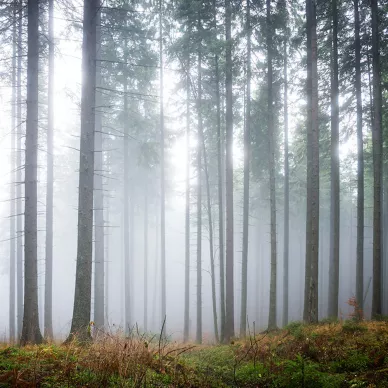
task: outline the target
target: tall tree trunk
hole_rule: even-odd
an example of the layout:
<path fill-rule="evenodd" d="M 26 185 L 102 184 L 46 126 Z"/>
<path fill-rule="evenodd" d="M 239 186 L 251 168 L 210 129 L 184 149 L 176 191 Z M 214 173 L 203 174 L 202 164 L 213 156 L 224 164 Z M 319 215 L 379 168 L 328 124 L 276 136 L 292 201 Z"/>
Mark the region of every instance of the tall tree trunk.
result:
<path fill-rule="evenodd" d="M 125 332 L 128 333 L 131 327 L 131 313 L 130 309 L 131 305 L 130 285 L 131 281 L 130 272 L 130 243 L 129 239 L 130 233 L 129 220 L 130 214 L 130 202 L 132 199 L 130 198 L 129 177 L 130 170 L 129 161 L 129 130 L 128 125 L 129 121 L 128 114 L 128 78 L 127 67 L 124 71 L 124 86 L 123 84 L 124 91 L 123 102 L 125 125 L 124 130 L 125 134 L 124 139 L 124 284 L 124 293 L 125 317 L 124 322 Z M 128 63 L 128 43 L 126 39 L 125 42 L 124 62 Z"/>
<path fill-rule="evenodd" d="M 224 340 L 229 341 L 234 335 L 234 244 L 234 225 L 233 202 L 233 101 L 232 78 L 232 47 L 231 24 L 232 12 L 230 0 L 225 0 L 225 33 L 226 41 L 225 74 L 226 98 L 226 314 Z"/>
<path fill-rule="evenodd" d="M 382 314 L 382 242 L 381 238 L 382 202 L 382 108 L 380 70 L 379 47 L 379 42 L 380 36 L 379 32 L 378 9 L 378 0 L 371 0 L 372 22 L 372 52 L 373 74 L 373 125 L 372 129 L 373 149 L 374 192 L 373 201 L 374 206 L 373 217 L 373 286 L 372 309 L 372 318 Z"/>
<path fill-rule="evenodd" d="M 28 43 L 27 66 L 27 105 L 25 167 L 25 221 L 24 225 L 25 241 L 25 266 L 24 311 L 22 333 L 20 342 L 22 346 L 28 343 L 41 343 L 43 340 L 39 326 L 38 293 L 38 271 L 37 248 L 37 185 L 38 129 L 38 93 L 39 57 L 39 7 L 38 0 L 28 0 Z"/>
<path fill-rule="evenodd" d="M 362 96 L 361 75 L 361 53 L 360 30 L 359 0 L 354 0 L 355 34 L 355 82 L 357 105 L 357 159 L 358 163 L 357 180 L 357 250 L 356 254 L 357 258 L 356 267 L 356 300 L 361 311 L 363 311 L 363 292 L 364 284 L 363 280 L 364 274 L 364 193 L 364 163 L 363 140 Z"/>
<path fill-rule="evenodd" d="M 144 286 L 144 317 L 143 321 L 144 325 L 144 332 L 146 333 L 148 330 L 148 243 L 149 245 L 148 238 L 148 195 L 147 182 L 146 187 L 144 198 L 144 282 L 143 280 Z"/>
<path fill-rule="evenodd" d="M 52 296 L 53 266 L 53 178 L 53 153 L 54 109 L 54 48 L 54 0 L 49 0 L 48 33 L 49 54 L 48 73 L 48 116 L 47 139 L 47 180 L 46 203 L 46 241 L 45 245 L 46 249 L 45 268 L 45 282 L 44 325 L 44 337 L 49 340 L 53 339 L 52 314 Z"/>
<path fill-rule="evenodd" d="M 187 155 L 186 168 L 186 190 L 185 197 L 186 195 L 185 212 L 185 297 L 184 320 L 184 333 L 183 338 L 184 342 L 187 342 L 189 338 L 190 295 L 190 55 L 188 54 L 187 64 L 186 87 L 186 151 Z"/>
<path fill-rule="evenodd" d="M 330 220 L 330 243 L 329 280 L 328 317 L 338 318 L 339 271 L 339 252 L 340 230 L 340 181 L 339 158 L 339 91 L 338 68 L 338 13 L 337 0 L 332 0 L 332 51 L 331 55 L 332 61 L 331 88 L 331 197 Z"/>
<path fill-rule="evenodd" d="M 201 42 L 200 40 L 198 51 L 198 74 L 197 93 L 198 129 L 197 159 L 197 316 L 196 339 L 197 344 L 202 342 L 202 178 L 202 167 L 201 160 L 202 154 L 201 135 L 203 130 L 202 127 L 202 107 L 201 103 L 202 93 L 202 81 L 201 77 L 202 55 L 200 46 Z M 200 32 L 200 18 L 198 22 Z"/>
<path fill-rule="evenodd" d="M 243 221 L 243 233 L 242 256 L 241 306 L 240 327 L 240 336 L 244 338 L 246 334 L 247 318 L 247 288 L 248 278 L 247 274 L 248 270 L 248 244 L 249 222 L 249 199 L 250 149 L 250 131 L 251 91 L 251 31 L 250 8 L 250 0 L 247 0 L 246 28 L 247 32 L 247 77 L 246 100 L 245 125 L 244 130 L 244 176 Z"/>
<path fill-rule="evenodd" d="M 15 148 L 16 144 L 17 129 L 15 125 L 16 123 L 16 56 L 17 34 L 17 25 L 16 21 L 17 11 L 17 2 L 14 0 L 13 9 L 13 25 L 12 38 L 13 42 L 12 65 L 12 84 L 11 117 L 11 142 L 10 165 L 11 169 L 10 196 L 10 267 L 9 300 L 9 340 L 12 345 L 15 341 L 16 334 L 15 319 L 15 304 L 16 300 L 15 295 L 16 243 L 15 237 L 15 217 L 17 216 L 15 213 L 15 182 L 16 160 L 15 158 L 16 152 Z"/>
<path fill-rule="evenodd" d="M 18 23 L 17 54 L 17 109 L 16 114 L 17 138 L 16 183 L 16 212 L 17 216 L 16 221 L 16 231 L 17 235 L 16 244 L 17 252 L 16 256 L 17 300 L 17 335 L 19 339 L 22 333 L 23 311 L 23 255 L 24 249 L 22 223 L 23 225 L 22 206 L 22 136 L 23 134 L 22 127 L 22 57 L 23 53 L 22 48 L 22 28 L 23 2 L 20 0 L 18 4 Z"/>
<path fill-rule="evenodd" d="M 104 201 L 103 180 L 102 176 L 103 172 L 103 147 L 102 124 L 102 96 L 99 87 L 101 87 L 101 67 L 100 63 L 101 49 L 101 11 L 98 9 L 97 18 L 96 41 L 96 51 L 97 55 L 96 68 L 96 92 L 95 123 L 95 153 L 94 192 L 94 207 L 95 225 L 94 229 L 95 237 L 95 241 L 94 246 L 95 250 L 94 261 L 95 259 L 94 272 L 94 324 L 99 329 L 104 327 L 104 274 L 104 258 L 105 254 L 104 241 Z"/>
<path fill-rule="evenodd" d="M 270 301 L 268 327 L 269 331 L 277 327 L 277 251 L 276 220 L 276 197 L 275 174 L 275 162 L 274 139 L 275 133 L 273 111 L 273 77 L 272 54 L 272 36 L 271 1 L 267 0 L 267 38 L 268 82 L 268 129 L 269 165 L 269 173 L 270 179 L 269 183 L 270 191 L 270 218 L 271 252 L 271 264 L 270 287 Z"/>
<path fill-rule="evenodd" d="M 288 69 L 287 40 L 285 40 L 284 45 L 284 237 L 283 260 L 283 303 L 283 326 L 288 325 L 289 305 L 289 201 L 289 156 L 288 133 Z"/>
<path fill-rule="evenodd" d="M 159 0 L 159 46 L 160 68 L 160 149 L 161 185 L 161 230 L 160 228 L 161 236 L 161 314 L 162 324 L 164 321 L 164 336 L 166 332 L 166 267 L 165 260 L 166 262 L 165 247 L 165 171 L 165 162 L 164 158 L 165 150 L 164 116 L 164 101 L 163 97 L 164 91 L 163 46 L 162 21 L 162 14 L 163 0 Z"/>
<path fill-rule="evenodd" d="M 95 97 L 96 75 L 96 16 L 99 5 L 99 0 L 84 0 L 83 39 L 82 65 L 83 75 L 81 109 L 81 130 L 80 153 L 79 184 L 78 225 L 77 258 L 74 303 L 73 316 L 69 340 L 75 335 L 81 340 L 88 340 L 90 336 L 88 328 L 90 323 L 91 309 L 92 252 L 93 248 L 93 213 L 94 165 Z"/>
<path fill-rule="evenodd" d="M 308 322 L 318 322 L 318 265 L 319 243 L 319 137 L 318 114 L 318 82 L 317 59 L 316 8 L 314 0 L 307 0 L 307 16 L 308 20 L 307 27 L 308 45 L 307 49 L 308 53 L 308 140 L 308 161 L 307 198 L 306 237 L 306 269 L 305 292 L 304 320 Z"/>
<path fill-rule="evenodd" d="M 226 318 L 225 303 L 225 268 L 224 251 L 225 253 L 224 244 L 224 203 L 223 180 L 223 162 L 224 154 L 222 145 L 221 112 L 220 82 L 219 65 L 219 58 L 216 52 L 215 59 L 215 86 L 216 102 L 217 124 L 217 158 L 218 180 L 218 211 L 219 233 L 219 251 L 220 273 L 220 312 L 221 316 L 220 329 L 220 341 L 223 342 L 225 337 L 225 322 Z M 213 12 L 214 16 L 213 21 L 213 27 L 217 35 L 217 9 L 216 0 L 213 0 Z"/>
<path fill-rule="evenodd" d="M 110 196 L 109 191 L 106 197 L 106 224 L 108 229 L 105 234 L 105 285 L 104 283 L 105 289 L 105 323 L 109 325 L 109 319 L 110 311 L 109 313 L 110 304 L 109 300 L 110 290 L 110 244 L 110 202 L 109 198 Z M 108 160 L 108 176 L 110 173 L 109 158 Z"/>

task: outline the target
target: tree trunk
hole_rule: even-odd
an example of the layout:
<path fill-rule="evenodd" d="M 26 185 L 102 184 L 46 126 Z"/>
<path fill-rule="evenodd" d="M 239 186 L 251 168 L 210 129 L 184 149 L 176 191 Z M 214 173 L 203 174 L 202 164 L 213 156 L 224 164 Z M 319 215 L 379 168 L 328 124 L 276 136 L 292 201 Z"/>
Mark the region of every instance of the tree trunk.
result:
<path fill-rule="evenodd" d="M 332 51 L 331 55 L 332 61 L 331 88 L 331 197 L 330 220 L 330 244 L 329 277 L 328 317 L 338 318 L 339 271 L 339 252 L 340 230 L 340 181 L 339 158 L 339 91 L 338 68 L 338 13 L 337 0 L 332 0 Z"/>
<path fill-rule="evenodd" d="M 23 2 L 20 0 L 18 4 L 18 23 L 17 54 L 17 106 L 16 117 L 17 135 L 16 180 L 16 231 L 17 235 L 16 244 L 17 251 L 16 256 L 17 299 L 17 337 L 20 338 L 22 333 L 23 311 L 23 255 L 24 249 L 22 223 L 23 225 L 22 204 L 22 147 L 21 142 L 23 134 L 22 127 L 22 95 L 21 91 L 22 87 L 22 57 L 23 53 L 22 48 L 22 28 Z"/>
<path fill-rule="evenodd" d="M 202 178 L 201 180 L 202 170 L 201 158 L 202 154 L 201 150 L 202 148 L 201 143 L 202 125 L 202 108 L 201 104 L 202 92 L 202 85 L 201 72 L 202 58 L 201 49 L 199 46 L 198 53 L 198 74 L 197 93 L 198 129 L 197 159 L 197 316 L 196 339 L 197 344 L 202 342 Z M 200 18 L 198 22 L 200 30 Z M 201 40 L 198 44 L 201 45 Z"/>
<path fill-rule="evenodd" d="M 146 187 L 144 198 L 144 321 L 144 332 L 146 333 L 148 330 L 148 195 L 147 182 Z"/>
<path fill-rule="evenodd" d="M 39 64 L 39 5 L 37 0 L 28 0 L 28 43 L 27 66 L 27 109 L 26 132 L 25 169 L 25 221 L 24 225 L 25 241 L 25 266 L 24 311 L 22 333 L 20 342 L 22 346 L 28 343 L 36 344 L 43 341 L 39 326 L 38 293 L 38 271 L 37 248 L 37 185 L 38 129 L 38 86 Z"/>
<path fill-rule="evenodd" d="M 289 156 L 288 133 L 288 73 L 287 67 L 288 63 L 287 48 L 287 40 L 284 43 L 284 236 L 283 263 L 284 267 L 283 282 L 283 326 L 288 325 L 289 305 L 289 201 Z"/>
<path fill-rule="evenodd" d="M 165 163 L 164 157 L 165 151 L 165 144 L 164 121 L 164 101 L 163 97 L 164 91 L 163 46 L 162 23 L 162 14 L 163 0 L 159 0 L 159 46 L 160 68 L 160 150 L 161 154 L 160 156 L 161 178 L 161 226 L 160 230 L 161 234 L 161 324 L 164 324 L 164 331 L 163 336 L 166 332 L 166 271 L 165 238 Z"/>
<path fill-rule="evenodd" d="M 95 107 L 96 65 L 96 15 L 99 5 L 99 0 L 85 0 L 84 5 L 83 36 L 82 68 L 84 77 L 82 87 L 81 112 L 80 166 L 79 171 L 79 190 L 77 258 L 75 290 L 73 316 L 69 341 L 75 335 L 82 341 L 90 339 L 90 332 L 88 328 L 90 324 L 91 308 L 92 253 L 93 247 L 93 223 L 94 155 Z"/>
<path fill-rule="evenodd" d="M 371 0 L 372 22 L 372 53 L 373 75 L 373 125 L 372 129 L 374 185 L 373 206 L 373 279 L 372 316 L 374 318 L 382 314 L 382 255 L 381 224 L 382 204 L 382 112 L 381 84 L 380 75 L 379 40 L 378 1 L 376 0 Z"/>
<path fill-rule="evenodd" d="M 129 223 L 130 198 L 129 177 L 130 170 L 129 161 L 129 130 L 128 125 L 129 121 L 128 114 L 128 79 L 127 68 L 124 71 L 124 86 L 123 84 L 124 91 L 123 102 L 125 126 L 124 129 L 125 134 L 124 137 L 124 283 L 125 281 L 124 289 L 125 299 L 124 297 L 125 313 L 125 317 L 124 321 L 125 333 L 128 334 L 131 327 L 131 313 L 130 309 L 131 305 L 130 285 L 131 281 L 130 272 L 130 243 L 129 238 L 130 234 Z M 128 43 L 126 39 L 125 42 L 124 62 L 128 63 Z"/>
<path fill-rule="evenodd" d="M 49 340 L 53 340 L 52 313 L 52 292 L 53 270 L 53 179 L 53 142 L 54 108 L 53 104 L 54 92 L 54 4 L 53 0 L 49 0 L 48 33 L 49 54 L 48 75 L 48 116 L 47 139 L 47 180 L 46 203 L 46 237 L 45 284 L 44 324 L 44 337 Z"/>
<path fill-rule="evenodd" d="M 15 304 L 16 300 L 15 295 L 15 276 L 16 262 L 15 217 L 17 216 L 15 213 L 15 179 L 16 161 L 15 157 L 16 153 L 15 147 L 16 147 L 16 111 L 16 56 L 17 34 L 17 25 L 16 21 L 17 9 L 17 4 L 14 0 L 13 9 L 13 21 L 12 42 L 13 46 L 12 61 L 12 84 L 11 117 L 11 141 L 10 164 L 11 169 L 10 196 L 10 272 L 9 295 L 9 340 L 12 345 L 15 341 L 16 336 L 15 317 Z"/>
<path fill-rule="evenodd" d="M 242 256 L 241 306 L 240 327 L 240 337 L 246 337 L 247 315 L 247 288 L 248 278 L 247 274 L 248 270 L 248 244 L 249 222 L 249 196 L 250 152 L 250 131 L 251 91 L 251 32 L 250 9 L 250 0 L 247 0 L 246 28 L 247 32 L 247 79 L 246 102 L 245 122 L 244 133 L 244 177 L 243 212 L 243 233 Z"/>
<path fill-rule="evenodd" d="M 313 322 L 318 322 L 318 263 L 319 241 L 319 137 L 318 114 L 318 83 L 317 60 L 316 8 L 314 0 L 307 0 L 307 15 L 308 21 L 307 25 L 308 45 L 307 49 L 309 58 L 308 63 L 308 125 L 308 177 L 307 200 L 306 237 L 306 267 L 304 321 Z"/>
<path fill-rule="evenodd" d="M 189 338 L 189 334 L 190 298 L 190 75 L 190 55 L 188 55 L 187 64 L 186 91 L 186 150 L 187 154 L 186 171 L 186 194 L 185 213 L 185 298 L 184 321 L 184 330 L 183 341 L 187 342 Z"/>
<path fill-rule="evenodd" d="M 270 191 L 270 224 L 271 246 L 271 264 L 270 287 L 270 301 L 268 327 L 269 330 L 275 329 L 277 325 L 277 247 L 276 224 L 276 197 L 275 174 L 274 132 L 273 101 L 273 86 L 272 51 L 272 38 L 271 1 L 267 0 L 267 26 L 268 76 L 268 125 L 269 169 L 269 173 L 270 179 L 269 183 Z"/>
<path fill-rule="evenodd" d="M 105 285 L 104 283 L 105 289 L 105 323 L 109 325 L 109 314 L 110 316 L 109 307 L 110 307 L 109 298 L 110 284 L 109 280 L 110 272 L 110 211 L 111 213 L 110 206 L 110 202 L 109 198 L 110 196 L 109 191 L 106 197 L 106 224 L 108 229 L 105 234 Z M 108 175 L 110 174 L 109 159 L 108 160 Z"/>
<path fill-rule="evenodd" d="M 225 75 L 226 97 L 226 302 L 225 341 L 229 342 L 234 335 L 234 225 L 233 202 L 233 101 L 232 78 L 232 47 L 231 24 L 232 12 L 230 0 L 225 0 L 225 31 L 226 42 Z"/>
<path fill-rule="evenodd" d="M 103 180 L 102 176 L 103 172 L 103 147 L 102 124 L 102 96 L 99 87 L 101 87 L 101 66 L 99 61 L 101 54 L 101 11 L 98 11 L 97 16 L 96 43 L 96 51 L 98 57 L 96 63 L 96 88 L 95 129 L 95 148 L 94 197 L 94 207 L 95 225 L 94 229 L 95 237 L 95 241 L 94 246 L 95 250 L 94 261 L 95 259 L 94 272 L 95 276 L 94 281 L 94 323 L 96 328 L 100 329 L 104 327 L 104 261 L 105 248 L 104 247 L 104 207 Z"/>
<path fill-rule="evenodd" d="M 357 258 L 356 267 L 356 299 L 359 309 L 363 312 L 363 292 L 364 284 L 363 280 L 364 274 L 364 193 L 364 160 L 363 145 L 362 98 L 361 69 L 361 53 L 360 30 L 359 0 L 354 0 L 355 34 L 355 84 L 357 104 L 357 160 L 358 164 L 357 179 L 357 250 L 356 254 Z"/>
<path fill-rule="evenodd" d="M 219 58 L 217 53 L 215 56 L 215 89 L 216 99 L 217 121 L 217 158 L 218 180 L 218 200 L 219 234 L 219 251 L 220 273 L 220 311 L 221 315 L 220 334 L 220 341 L 223 342 L 225 337 L 225 322 L 226 318 L 225 305 L 225 268 L 224 251 L 225 253 L 224 244 L 224 208 L 223 175 L 223 158 L 224 156 L 222 144 L 221 121 L 221 107 L 220 86 L 219 63 Z M 217 10 L 216 1 L 213 0 L 213 10 L 214 14 L 213 23 L 213 27 L 217 34 Z"/>

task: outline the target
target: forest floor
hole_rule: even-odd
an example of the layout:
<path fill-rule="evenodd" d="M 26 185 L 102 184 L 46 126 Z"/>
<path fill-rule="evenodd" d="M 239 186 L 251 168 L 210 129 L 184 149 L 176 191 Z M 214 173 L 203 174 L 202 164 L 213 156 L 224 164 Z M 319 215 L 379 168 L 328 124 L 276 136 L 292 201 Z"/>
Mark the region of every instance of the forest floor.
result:
<path fill-rule="evenodd" d="M 0 345 L 0 387 L 278 387 L 332 388 L 339 387 L 388 387 L 388 321 L 355 322 L 349 321 L 308 325 L 293 322 L 284 329 L 249 337 L 245 340 L 237 340 L 227 345 L 200 345 L 163 342 L 156 336 L 152 339 L 137 335 L 126 338 L 106 334 L 86 347 L 73 343 L 66 346 L 50 344 L 20 348 L 12 346 Z"/>

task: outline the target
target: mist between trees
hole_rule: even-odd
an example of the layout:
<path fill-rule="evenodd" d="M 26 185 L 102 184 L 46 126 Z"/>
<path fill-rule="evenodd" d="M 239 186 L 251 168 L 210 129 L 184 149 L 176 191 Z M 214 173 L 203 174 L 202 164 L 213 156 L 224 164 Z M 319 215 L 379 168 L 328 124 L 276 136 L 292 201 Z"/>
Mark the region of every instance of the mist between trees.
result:
<path fill-rule="evenodd" d="M 0 64 L 1 196 L 0 325 L 4 342 L 39 343 L 45 340 L 88 340 L 99 331 L 160 333 L 180 341 L 223 342 L 258 331 L 285 326 L 291 321 L 316 322 L 324 318 L 345 319 L 354 315 L 368 320 L 388 313 L 388 203 L 386 55 L 388 51 L 386 5 L 385 1 L 242 0 L 121 0 L 6 1 L 0 4 Z"/>

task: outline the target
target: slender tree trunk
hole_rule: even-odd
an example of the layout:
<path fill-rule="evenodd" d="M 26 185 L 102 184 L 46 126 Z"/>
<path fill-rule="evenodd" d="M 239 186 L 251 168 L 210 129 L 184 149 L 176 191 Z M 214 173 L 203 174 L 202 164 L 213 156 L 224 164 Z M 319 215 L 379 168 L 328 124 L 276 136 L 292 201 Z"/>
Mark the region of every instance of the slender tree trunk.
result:
<path fill-rule="evenodd" d="M 328 317 L 338 318 L 339 269 L 339 252 L 340 230 L 340 182 L 339 159 L 339 91 L 338 68 L 338 13 L 337 0 L 332 0 L 332 51 L 331 55 L 332 59 L 331 90 L 331 198 L 330 221 L 330 251 L 329 280 Z"/>
<path fill-rule="evenodd" d="M 75 335 L 81 340 L 87 340 L 91 337 L 88 328 L 90 324 L 91 308 L 92 259 L 93 243 L 93 213 L 94 165 L 95 97 L 96 75 L 96 17 L 99 4 L 99 0 L 84 0 L 83 40 L 82 66 L 84 77 L 82 87 L 81 112 L 81 130 L 80 153 L 79 186 L 77 258 L 75 290 L 73 316 L 69 341 Z"/>
<path fill-rule="evenodd" d="M 226 318 L 225 305 L 225 265 L 224 254 L 225 250 L 224 245 L 224 203 L 223 180 L 223 162 L 224 154 L 222 145 L 221 112 L 220 82 L 219 65 L 219 58 L 216 52 L 215 59 L 215 87 L 216 101 L 217 123 L 217 157 L 218 179 L 218 211 L 219 233 L 219 251 L 220 273 L 220 312 L 221 316 L 220 333 L 220 341 L 223 342 L 225 337 L 225 322 Z M 216 1 L 213 0 L 213 12 L 214 16 L 213 21 L 215 33 L 217 34 L 217 10 Z"/>
<path fill-rule="evenodd" d="M 283 263 L 284 267 L 283 282 L 283 326 L 288 325 L 289 305 L 289 201 L 289 156 L 288 133 L 288 71 L 287 67 L 288 63 L 287 46 L 287 42 L 285 39 L 284 46 L 284 236 Z"/>
<path fill-rule="evenodd" d="M 202 127 L 202 105 L 201 101 L 202 95 L 202 55 L 200 46 L 201 42 L 200 40 L 198 51 L 198 74 L 197 93 L 198 129 L 197 161 L 197 316 L 196 339 L 197 344 L 202 342 L 202 178 L 202 165 L 201 160 L 202 154 L 201 135 L 203 130 Z M 201 23 L 199 18 L 198 23 L 199 32 L 201 27 Z"/>
<path fill-rule="evenodd" d="M 16 256 L 17 286 L 17 335 L 19 339 L 22 333 L 23 311 L 23 255 L 24 249 L 22 223 L 23 225 L 22 206 L 22 133 L 22 94 L 21 90 L 22 80 L 21 82 L 22 74 L 22 25 L 23 5 L 22 0 L 20 0 L 18 4 L 18 23 L 17 54 L 17 112 L 16 110 L 17 142 L 16 179 L 16 212 L 17 216 L 16 221 L 16 231 L 17 235 L 16 244 L 17 252 Z"/>
<path fill-rule="evenodd" d="M 189 327 L 190 305 L 190 55 L 188 55 L 187 64 L 186 89 L 186 151 L 187 155 L 186 168 L 186 186 L 185 221 L 185 298 L 184 321 L 184 333 L 183 338 L 184 342 L 187 342 L 189 338 Z"/>
<path fill-rule="evenodd" d="M 250 0 L 247 0 L 246 28 L 247 32 L 247 77 L 246 100 L 246 105 L 244 135 L 244 182 L 243 215 L 243 233 L 242 256 L 241 308 L 240 325 L 240 336 L 244 338 L 246 334 L 247 318 L 247 292 L 248 278 L 247 274 L 248 270 L 248 249 L 249 217 L 249 190 L 250 158 L 250 131 L 251 91 L 251 32 L 250 9 Z"/>
<path fill-rule="evenodd" d="M 306 265 L 305 300 L 304 319 L 308 322 L 318 322 L 318 265 L 319 243 L 319 137 L 318 114 L 318 82 L 317 59 L 316 9 L 316 3 L 312 0 L 307 0 L 307 13 L 308 21 L 307 25 L 308 43 L 309 43 L 308 50 L 310 58 L 308 62 L 308 69 L 311 79 L 308 83 L 309 116 L 308 135 L 308 167 L 307 209 L 306 236 Z"/>
<path fill-rule="evenodd" d="M 144 321 L 144 332 L 148 332 L 148 242 L 148 195 L 147 182 L 146 187 L 144 198 Z"/>
<path fill-rule="evenodd" d="M 11 117 L 11 142 L 10 165 L 11 169 L 10 196 L 10 263 L 9 298 L 9 340 L 12 345 L 15 341 L 16 336 L 15 317 L 15 304 L 16 300 L 15 295 L 16 288 L 15 279 L 16 260 L 15 219 L 16 216 L 15 211 L 15 189 L 16 151 L 16 142 L 17 130 L 15 125 L 16 123 L 16 55 L 17 33 L 17 25 L 16 21 L 17 13 L 17 2 L 14 0 L 13 9 L 13 30 L 12 34 L 13 38 L 12 69 L 12 84 Z"/>
<path fill-rule="evenodd" d="M 357 245 L 356 282 L 356 300 L 361 311 L 363 311 L 363 292 L 364 284 L 363 280 L 364 274 L 364 189 L 364 163 L 363 140 L 362 96 L 361 75 L 361 53 L 360 30 L 359 0 L 354 0 L 355 34 L 355 82 L 357 105 L 357 159 L 358 163 L 357 182 Z"/>
<path fill-rule="evenodd" d="M 225 336 L 224 340 L 228 342 L 234 335 L 234 244 L 234 225 L 233 202 L 233 101 L 232 78 L 232 47 L 231 24 L 232 12 L 230 0 L 225 0 L 225 31 L 226 42 L 225 75 L 226 97 L 226 307 Z"/>
<path fill-rule="evenodd" d="M 267 25 L 268 75 L 268 136 L 269 158 L 269 171 L 270 179 L 269 183 L 270 189 L 270 224 L 271 246 L 271 260 L 270 295 L 270 301 L 268 327 L 269 331 L 277 327 L 277 322 L 277 248 L 276 223 L 276 197 L 275 174 L 274 131 L 273 102 L 273 83 L 272 48 L 272 38 L 271 1 L 267 0 Z"/>
<path fill-rule="evenodd" d="M 24 311 L 22 333 L 20 342 L 22 346 L 28 343 L 41 343 L 43 340 L 39 326 L 38 293 L 38 271 L 37 248 L 37 180 L 38 138 L 38 86 L 39 64 L 39 5 L 37 0 L 28 0 L 28 43 L 27 66 L 27 105 L 25 167 L 25 221 L 24 225 L 25 239 L 25 266 Z"/>
<path fill-rule="evenodd" d="M 49 340 L 53 339 L 52 314 L 52 302 L 53 262 L 53 184 L 54 180 L 53 175 L 53 148 L 54 114 L 54 38 L 54 0 L 49 0 L 48 33 L 49 54 L 48 73 L 48 115 L 47 138 L 47 180 L 46 203 L 46 241 L 45 245 L 46 249 L 45 272 L 44 325 L 44 337 Z"/>
<path fill-rule="evenodd" d="M 105 323 L 109 325 L 109 318 L 110 312 L 109 310 L 110 306 L 109 300 L 110 290 L 110 260 L 110 212 L 111 212 L 110 208 L 109 191 L 106 197 L 106 221 L 107 229 L 105 233 Z M 110 174 L 109 169 L 110 171 L 109 162 L 109 158 L 108 161 L 108 174 Z"/>
<path fill-rule="evenodd" d="M 94 206 L 95 226 L 94 230 L 95 236 L 95 244 L 94 242 L 95 253 L 94 257 L 95 261 L 94 270 L 95 268 L 94 291 L 94 323 L 97 328 L 104 328 L 104 298 L 104 256 L 105 252 L 104 243 L 104 236 L 105 232 L 104 225 L 104 207 L 103 180 L 102 176 L 103 172 L 103 147 L 102 124 L 102 96 L 99 87 L 101 87 L 101 66 L 99 61 L 101 54 L 101 11 L 99 10 L 97 14 L 96 47 L 97 56 L 96 69 L 96 88 L 95 129 L 95 148 L 94 197 Z"/>
<path fill-rule="evenodd" d="M 371 0 L 372 22 L 372 53 L 373 75 L 373 125 L 372 129 L 373 149 L 374 192 L 373 202 L 374 206 L 373 217 L 373 286 L 372 309 L 372 318 L 382 314 L 382 241 L 381 237 L 382 203 L 382 114 L 382 105 L 380 71 L 379 46 L 379 39 L 378 0 Z"/>
<path fill-rule="evenodd" d="M 125 125 L 124 129 L 125 133 L 124 140 L 124 274 L 125 272 L 124 278 L 125 286 L 124 284 L 125 303 L 124 301 L 125 309 L 125 317 L 124 322 L 125 332 L 128 333 L 131 327 L 131 313 L 130 309 L 131 305 L 130 285 L 131 281 L 130 272 L 130 243 L 129 239 L 130 235 L 129 219 L 130 215 L 130 200 L 129 175 L 130 171 L 129 160 L 129 130 L 128 125 L 129 121 L 128 114 L 128 78 L 127 68 L 124 71 L 124 97 L 123 105 L 124 111 Z M 124 62 L 128 63 L 128 43 L 126 39 L 125 42 Z"/>
<path fill-rule="evenodd" d="M 161 234 L 161 316 L 162 324 L 164 321 L 164 336 L 166 332 L 166 310 L 166 267 L 165 260 L 166 262 L 165 249 L 165 195 L 165 162 L 164 158 L 165 150 L 164 115 L 164 100 L 163 96 L 164 88 L 163 50 L 162 17 L 163 0 L 159 0 L 159 46 L 160 68 L 160 147 L 161 157 L 160 155 L 161 179 L 161 226 L 160 230 Z"/>

